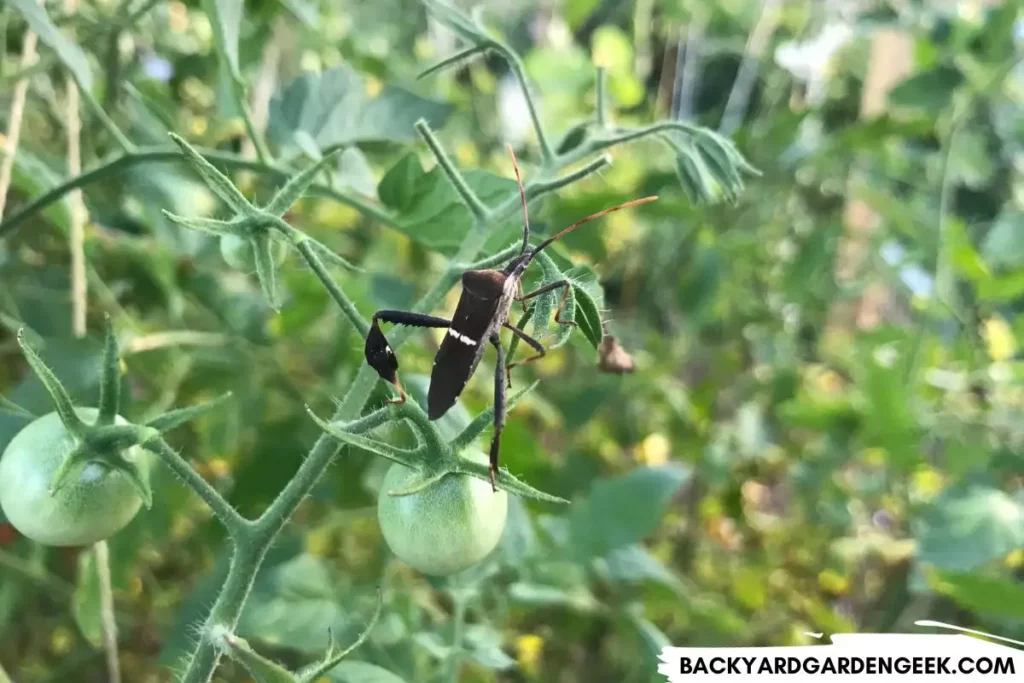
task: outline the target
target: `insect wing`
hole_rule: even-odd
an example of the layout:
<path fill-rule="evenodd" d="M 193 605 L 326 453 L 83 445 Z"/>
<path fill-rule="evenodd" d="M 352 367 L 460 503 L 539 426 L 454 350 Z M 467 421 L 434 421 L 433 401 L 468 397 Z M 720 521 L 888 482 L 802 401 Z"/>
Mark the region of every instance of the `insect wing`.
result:
<path fill-rule="evenodd" d="M 428 415 L 431 420 L 436 420 L 445 414 L 459 397 L 482 357 L 487 334 L 495 317 L 500 297 L 483 297 L 464 289 L 453 317 L 451 326 L 447 330 L 434 361 L 428 393 Z"/>

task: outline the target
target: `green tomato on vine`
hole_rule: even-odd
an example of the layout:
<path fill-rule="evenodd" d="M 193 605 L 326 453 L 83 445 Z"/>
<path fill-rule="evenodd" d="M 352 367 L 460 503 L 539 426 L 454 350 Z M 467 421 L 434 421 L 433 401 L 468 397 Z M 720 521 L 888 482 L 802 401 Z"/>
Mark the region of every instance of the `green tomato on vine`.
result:
<path fill-rule="evenodd" d="M 0 457 L 0 505 L 9 522 L 23 535 L 42 544 L 54 546 L 84 546 L 106 539 L 124 528 L 137 514 L 143 502 L 128 476 L 96 462 L 88 462 L 52 496 L 50 490 L 56 471 L 76 442 L 55 411 L 36 419 L 17 433 Z M 122 456 L 137 463 L 144 476 L 148 476 L 150 463 L 148 453 L 136 446 L 122 451 Z M 94 408 L 77 408 L 76 413 L 86 422 L 94 422 L 99 411 Z M 118 415 L 114 423 L 124 425 L 128 422 Z"/>
<path fill-rule="evenodd" d="M 397 462 L 391 466 L 385 475 L 378 500 L 378 518 L 387 545 L 397 557 L 415 569 L 429 575 L 442 576 L 460 572 L 482 561 L 498 545 L 506 523 L 508 505 L 507 494 L 504 490 L 493 491 L 489 483 L 478 478 L 452 473 L 424 490 L 405 495 L 392 496 L 388 491 L 400 491 L 407 488 L 416 473 Z M 488 457 L 481 453 L 468 456 L 485 464 Z"/>

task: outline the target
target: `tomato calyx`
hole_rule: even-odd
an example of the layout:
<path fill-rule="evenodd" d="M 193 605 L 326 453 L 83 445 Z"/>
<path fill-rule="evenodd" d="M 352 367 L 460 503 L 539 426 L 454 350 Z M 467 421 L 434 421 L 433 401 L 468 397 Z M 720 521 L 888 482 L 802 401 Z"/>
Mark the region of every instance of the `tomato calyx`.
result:
<path fill-rule="evenodd" d="M 257 275 L 268 304 L 276 310 L 278 306 L 276 264 L 274 258 L 275 242 L 284 242 L 296 248 L 313 268 L 322 268 L 324 261 L 356 270 L 351 264 L 324 245 L 289 225 L 283 218 L 326 166 L 336 162 L 342 150 L 337 150 L 327 154 L 289 180 L 266 205 L 258 206 L 247 199 L 232 182 L 181 137 L 171 133 L 171 140 L 179 146 L 189 164 L 203 179 L 211 191 L 233 210 L 235 216 L 228 221 L 204 217 L 186 217 L 163 211 L 164 215 L 175 224 L 223 238 L 227 236 L 245 240 L 251 247 Z"/>
<path fill-rule="evenodd" d="M 48 493 L 53 497 L 70 482 L 77 481 L 83 470 L 90 464 L 95 464 L 109 471 L 116 471 L 124 474 L 147 509 L 152 507 L 152 491 L 148 477 L 148 470 L 126 454 L 136 446 L 146 448 L 147 443 L 160 438 L 161 434 L 204 412 L 224 399 L 227 395 L 203 405 L 172 411 L 156 418 L 144 425 L 131 424 L 119 415 L 121 378 L 121 358 L 111 319 L 107 317 L 105 323 L 105 339 L 100 381 L 100 394 L 94 422 L 90 424 L 83 420 L 63 385 L 26 339 L 24 329 L 18 331 L 17 340 L 27 361 L 41 381 L 53 401 L 56 413 L 73 443 L 54 472 Z"/>
<path fill-rule="evenodd" d="M 121 472 L 128 478 L 147 509 L 152 508 L 152 491 L 148 478 L 136 463 L 125 458 L 123 453 L 134 446 L 142 445 L 160 433 L 151 427 L 128 424 L 108 425 L 87 425 L 73 436 L 77 444 L 66 455 L 55 473 L 50 486 L 50 496 L 56 495 L 64 485 L 77 479 L 83 469 L 90 464 L 97 464 L 107 469 Z"/>
<path fill-rule="evenodd" d="M 343 443 L 363 449 L 404 466 L 413 472 L 400 489 L 386 491 L 389 496 L 400 497 L 420 493 L 440 484 L 448 476 L 466 476 L 491 483 L 489 465 L 463 454 L 475 449 L 477 437 L 493 423 L 493 406 L 486 409 L 468 424 L 464 430 L 449 441 L 444 441 L 419 405 L 410 400 L 402 404 L 392 404 L 355 421 L 345 423 L 324 421 L 307 407 L 307 411 L 322 431 Z M 414 449 L 399 448 L 379 439 L 364 436 L 360 433 L 394 419 L 405 419 L 411 425 L 419 443 Z M 564 499 L 541 491 L 519 480 L 504 468 L 499 468 L 494 482 L 497 489 L 522 497 L 553 503 L 569 503 Z M 536 382 L 510 397 L 508 403 L 509 408 L 536 386 Z"/>

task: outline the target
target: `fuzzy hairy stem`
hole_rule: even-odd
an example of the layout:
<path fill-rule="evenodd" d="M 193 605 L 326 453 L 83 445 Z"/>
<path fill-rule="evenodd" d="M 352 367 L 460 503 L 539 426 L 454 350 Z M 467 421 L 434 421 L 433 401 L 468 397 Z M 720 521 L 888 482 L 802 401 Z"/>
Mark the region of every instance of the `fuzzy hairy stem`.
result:
<path fill-rule="evenodd" d="M 342 310 L 346 317 L 356 329 L 361 337 L 365 337 L 369 329 L 369 323 L 359 312 L 351 301 L 336 283 L 327 271 L 325 266 L 308 239 L 296 239 L 293 243 L 335 302 Z"/>
<path fill-rule="evenodd" d="M 550 143 L 527 79 L 524 66 L 520 58 L 513 51 L 506 49 L 500 49 L 508 63 L 514 76 L 519 84 L 527 104 L 528 111 L 530 116 L 545 165 L 553 164 L 556 159 L 556 155 Z"/>
<path fill-rule="evenodd" d="M 37 197 L 14 213 L 0 224 L 0 239 L 6 236 L 27 219 L 58 201 L 70 192 L 121 173 L 139 165 L 172 161 L 184 162 L 179 148 L 162 146 L 140 148 L 128 154 L 118 153 L 100 162 L 98 166 L 69 179 Z M 250 170 L 280 180 L 287 180 L 295 175 L 295 170 L 279 165 L 268 165 L 233 154 L 211 149 L 197 148 L 198 152 L 209 161 L 237 170 Z M 312 185 L 311 191 L 351 207 L 371 218 L 390 227 L 395 227 L 395 221 L 387 212 L 356 196 L 322 185 Z"/>
<path fill-rule="evenodd" d="M 253 524 L 243 517 L 204 479 L 175 451 L 166 442 L 163 438 L 157 437 L 142 444 L 143 447 L 157 455 L 172 472 L 176 475 L 204 501 L 233 538 L 245 537 Z"/>

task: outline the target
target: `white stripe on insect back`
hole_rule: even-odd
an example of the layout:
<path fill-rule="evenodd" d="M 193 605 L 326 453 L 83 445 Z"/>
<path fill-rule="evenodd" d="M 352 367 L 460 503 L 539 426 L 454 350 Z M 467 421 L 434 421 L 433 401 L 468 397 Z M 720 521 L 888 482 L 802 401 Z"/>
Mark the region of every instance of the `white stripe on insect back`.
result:
<path fill-rule="evenodd" d="M 448 334 L 452 337 L 464 344 L 468 346 L 476 346 L 477 342 L 468 336 L 462 334 L 450 326 L 448 329 Z"/>

